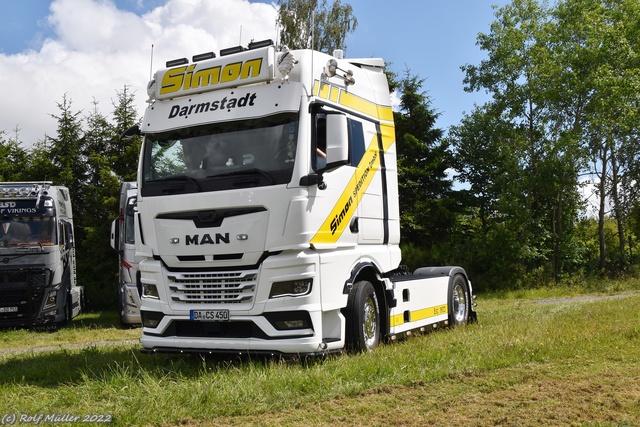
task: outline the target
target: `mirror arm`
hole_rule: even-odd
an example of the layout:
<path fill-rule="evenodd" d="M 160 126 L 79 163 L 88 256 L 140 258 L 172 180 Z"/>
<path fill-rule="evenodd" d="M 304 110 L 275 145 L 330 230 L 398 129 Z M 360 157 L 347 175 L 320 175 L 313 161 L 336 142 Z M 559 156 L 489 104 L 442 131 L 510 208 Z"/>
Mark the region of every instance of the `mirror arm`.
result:
<path fill-rule="evenodd" d="M 310 175 L 303 176 L 300 180 L 299 184 L 302 186 L 308 186 L 317 185 L 320 190 L 323 190 L 327 188 L 327 186 L 323 179 L 322 174 L 308 174 Z"/>

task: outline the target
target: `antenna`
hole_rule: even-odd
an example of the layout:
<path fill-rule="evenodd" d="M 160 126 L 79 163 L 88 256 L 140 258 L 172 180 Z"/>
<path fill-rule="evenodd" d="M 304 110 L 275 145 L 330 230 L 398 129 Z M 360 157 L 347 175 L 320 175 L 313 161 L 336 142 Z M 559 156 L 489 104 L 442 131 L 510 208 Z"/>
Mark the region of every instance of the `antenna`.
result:
<path fill-rule="evenodd" d="M 153 56 L 154 46 L 152 43 L 151 47 L 151 51 L 150 66 L 150 73 L 149 80 L 153 79 L 152 78 L 153 68 Z"/>
<path fill-rule="evenodd" d="M 315 7 L 312 8 L 311 21 L 311 79 L 310 86 L 311 96 L 314 96 L 313 90 L 314 86 L 314 50 L 314 31 L 315 11 Z M 320 80 L 319 83 L 320 85 Z"/>
<path fill-rule="evenodd" d="M 310 47 L 312 51 L 314 48 L 314 44 L 315 16 L 315 8 L 316 7 L 312 8 L 311 21 L 311 40 Z"/>
<path fill-rule="evenodd" d="M 239 41 L 238 45 L 241 46 L 242 44 L 242 25 L 240 25 L 240 34 Z"/>

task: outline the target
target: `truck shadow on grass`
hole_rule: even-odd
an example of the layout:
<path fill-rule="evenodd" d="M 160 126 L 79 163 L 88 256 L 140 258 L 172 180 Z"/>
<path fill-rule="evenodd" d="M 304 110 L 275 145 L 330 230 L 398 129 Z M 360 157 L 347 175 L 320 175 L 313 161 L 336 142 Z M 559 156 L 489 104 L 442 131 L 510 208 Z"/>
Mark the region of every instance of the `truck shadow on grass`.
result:
<path fill-rule="evenodd" d="M 120 345 L 98 346 L 50 351 L 29 352 L 0 356 L 0 371 L 5 372 L 0 378 L 0 384 L 5 387 L 13 385 L 43 387 L 73 386 L 87 383 L 132 382 L 149 382 L 197 378 L 207 374 L 267 366 L 274 364 L 292 364 L 298 366 L 309 367 L 338 356 L 330 356 L 312 359 L 287 359 L 265 356 L 252 357 L 246 356 L 184 354 L 180 355 L 162 354 L 142 354 L 138 344 L 130 343 Z"/>

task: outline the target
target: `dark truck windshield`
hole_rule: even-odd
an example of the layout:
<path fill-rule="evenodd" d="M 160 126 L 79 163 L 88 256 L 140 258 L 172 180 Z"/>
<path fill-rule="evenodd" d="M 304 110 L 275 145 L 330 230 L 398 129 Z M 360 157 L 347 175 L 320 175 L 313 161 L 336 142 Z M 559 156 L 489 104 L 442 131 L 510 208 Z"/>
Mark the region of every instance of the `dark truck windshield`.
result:
<path fill-rule="evenodd" d="M 32 217 L 28 216 L 0 216 L 0 248 L 19 246 L 53 246 L 56 242 L 56 233 L 55 220 L 53 217 L 45 216 Z"/>
<path fill-rule="evenodd" d="M 283 113 L 257 119 L 211 124 L 151 134 L 146 134 L 143 164 L 142 195 L 147 196 L 224 190 L 255 186 L 262 186 L 288 183 L 291 178 L 296 150 L 298 127 L 298 114 Z"/>

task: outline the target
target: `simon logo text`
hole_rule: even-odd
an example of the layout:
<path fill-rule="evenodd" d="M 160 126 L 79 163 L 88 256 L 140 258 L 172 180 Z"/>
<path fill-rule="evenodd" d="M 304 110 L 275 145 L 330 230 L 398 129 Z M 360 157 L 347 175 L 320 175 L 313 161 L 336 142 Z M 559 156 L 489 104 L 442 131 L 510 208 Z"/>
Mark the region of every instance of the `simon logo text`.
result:
<path fill-rule="evenodd" d="M 263 65 L 263 58 L 256 58 L 254 59 L 210 67 L 196 70 L 197 64 L 177 67 L 169 70 L 163 75 L 159 95 L 164 95 L 180 91 L 201 88 L 205 88 L 219 84 L 232 82 L 236 80 L 240 80 L 252 78 L 259 76 Z"/>

